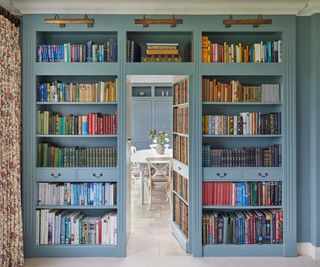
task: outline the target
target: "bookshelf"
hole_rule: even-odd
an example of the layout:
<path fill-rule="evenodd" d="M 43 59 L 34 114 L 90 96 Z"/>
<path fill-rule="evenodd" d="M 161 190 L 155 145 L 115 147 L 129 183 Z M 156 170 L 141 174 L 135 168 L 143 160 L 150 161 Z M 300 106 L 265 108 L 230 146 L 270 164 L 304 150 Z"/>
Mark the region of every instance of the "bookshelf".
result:
<path fill-rule="evenodd" d="M 289 152 L 287 147 L 289 130 L 293 128 L 288 122 L 288 117 L 292 116 L 287 108 L 287 97 L 292 94 L 292 89 L 287 87 L 286 78 L 287 72 L 284 66 L 289 60 L 282 50 L 280 62 L 208 62 L 202 56 L 200 65 L 201 91 L 198 99 L 203 103 L 199 108 L 203 125 L 201 125 L 202 145 L 201 160 L 202 171 L 198 174 L 202 176 L 201 218 L 202 249 L 199 253 L 206 256 L 273 255 L 287 255 L 291 237 L 288 233 L 288 221 L 291 217 L 289 204 L 286 200 L 292 193 L 287 188 L 292 180 L 287 171 L 288 164 L 285 160 Z M 266 42 L 279 39 L 282 47 L 285 35 L 281 32 L 261 31 L 226 31 L 222 29 L 218 31 L 202 31 L 202 47 L 204 35 L 212 43 L 222 44 L 226 43 L 235 45 L 239 43 L 251 45 L 258 42 Z M 266 126 L 260 118 L 260 114 L 280 114 L 280 120 L 275 123 L 281 123 L 281 130 L 265 132 L 265 129 L 259 129 L 262 125 Z M 244 112 L 249 112 L 253 115 L 258 114 L 259 119 L 248 120 L 244 117 L 239 119 L 238 115 Z M 234 223 L 244 228 L 240 231 L 246 231 L 244 237 L 239 230 L 229 232 Z M 257 197 L 265 197 L 265 202 L 258 202 L 254 205 L 249 204 Z M 267 223 L 271 233 L 263 233 L 260 227 L 265 227 L 263 223 Z M 280 90 L 275 89 L 276 95 L 270 95 L 274 85 L 279 85 Z M 275 144 L 279 149 L 277 156 L 273 155 Z M 262 224 L 249 224 L 260 219 L 264 220 Z M 242 132 L 239 128 L 245 129 L 249 123 L 250 131 Z M 277 205 L 270 202 L 276 195 Z M 255 148 L 254 152 L 246 147 Z M 281 185 L 275 189 L 274 184 Z M 201 47 L 201 53 L 206 48 Z M 261 184 L 266 187 L 261 189 Z"/>
<path fill-rule="evenodd" d="M 41 26 L 37 29 L 32 28 L 34 39 L 29 39 L 27 60 L 30 64 L 28 91 L 28 113 L 34 115 L 28 128 L 28 145 L 31 156 L 28 167 L 28 176 L 31 178 L 25 195 L 29 195 L 28 215 L 25 219 L 26 231 L 26 256 L 125 256 L 125 236 L 122 229 L 123 199 L 121 187 L 123 183 L 121 178 L 122 166 L 120 162 L 123 153 L 119 153 L 122 147 L 119 143 L 122 135 L 121 121 L 118 117 L 122 108 L 119 78 L 120 74 L 119 53 L 118 32 L 113 29 L 88 31 L 72 29 L 60 31 L 46 26 Z M 64 50 L 64 55 L 70 53 L 71 60 L 56 60 L 52 58 L 45 62 L 40 62 L 39 45 L 51 45 L 51 51 L 56 57 L 61 58 L 62 48 L 61 44 L 72 45 L 69 51 Z M 37 116 L 47 111 L 51 112 L 48 121 Z M 45 127 L 49 127 L 49 131 L 39 132 L 38 123 Z M 39 150 L 39 144 L 50 144 L 45 150 Z M 88 48 L 89 41 L 100 45 L 96 47 L 91 44 Z M 98 224 L 102 224 L 99 234 Z M 83 53 L 88 56 L 92 52 L 89 60 Z M 108 115 L 102 118 L 99 114 Z M 50 146 L 56 147 L 49 151 Z"/>
<path fill-rule="evenodd" d="M 176 75 L 176 83 L 188 77 L 189 83 L 189 102 L 174 104 L 172 109 L 189 108 L 189 132 L 174 131 L 174 136 L 187 138 L 189 146 L 187 164 L 175 159 L 173 165 L 175 173 L 187 178 L 188 184 L 188 196 L 184 195 L 186 186 L 181 182 L 175 185 L 174 194 L 188 208 L 188 239 L 177 223 L 172 223 L 172 230 L 184 249 L 195 256 L 296 256 L 296 193 L 295 96 L 295 16 L 267 16 L 273 20 L 272 24 L 254 28 L 244 25 L 225 28 L 221 21 L 227 17 L 214 15 L 196 16 L 180 16 L 185 23 L 172 29 L 166 25 L 157 25 L 146 28 L 132 23 L 138 16 L 130 15 L 93 15 L 95 22 L 94 28 L 87 28 L 82 25 L 70 25 L 62 29 L 57 25 L 47 25 L 42 23 L 47 14 L 24 15 L 23 22 L 23 168 L 23 202 L 25 249 L 25 257 L 125 256 L 127 239 L 130 231 L 130 208 L 127 175 L 127 140 L 130 136 L 126 122 L 129 116 L 128 93 L 126 80 L 128 75 Z M 36 245 L 36 211 L 44 209 L 37 204 L 37 185 L 39 183 L 100 183 L 113 182 L 117 183 L 117 204 L 110 206 L 64 206 L 72 211 L 77 210 L 87 216 L 102 216 L 106 211 L 117 212 L 117 220 L 118 232 L 117 245 Z M 276 208 L 283 209 L 283 244 L 245 244 L 241 245 L 227 244 L 202 244 L 202 227 L 203 211 L 228 211 L 263 210 Z M 202 205 L 202 182 L 262 182 L 282 181 L 282 204 L 277 206 L 267 205 L 262 207 L 248 206 Z M 118 131 L 116 135 L 37 135 L 37 110 L 44 111 L 52 111 L 63 114 L 86 115 L 91 112 L 95 113 L 110 114 L 118 113 Z M 242 43 L 266 42 L 270 40 L 282 40 L 282 63 L 202 63 L 202 35 L 206 35 L 215 42 Z M 37 142 L 50 142 L 62 147 L 75 147 L 81 145 L 90 147 L 109 146 L 117 147 L 117 165 L 113 167 L 37 167 Z M 222 135 L 202 134 L 202 115 L 239 115 L 240 112 L 260 112 L 264 113 L 281 112 L 281 134 L 273 135 Z M 202 143 L 226 149 L 246 147 L 267 147 L 273 144 L 282 145 L 282 167 L 202 167 Z M 37 83 L 59 81 L 67 83 L 95 83 L 101 81 L 113 81 L 118 78 L 118 94 L 116 102 L 59 102 L 39 101 L 37 97 Z M 37 62 L 37 47 L 41 44 L 53 44 L 66 42 L 84 44 L 90 39 L 99 44 L 111 39 L 117 40 L 117 62 Z M 244 85 L 280 84 L 281 99 L 277 102 L 222 102 L 202 101 L 202 78 L 215 79 L 223 83 L 229 83 L 234 80 L 239 81 Z M 141 47 L 144 56 L 147 42 L 166 42 L 179 43 L 183 62 L 127 62 L 127 40 L 136 41 Z M 161 98 L 163 89 L 156 89 L 155 96 Z M 48 205 L 47 209 L 56 209 L 55 205 Z M 191 50 L 187 47 L 191 42 Z"/>

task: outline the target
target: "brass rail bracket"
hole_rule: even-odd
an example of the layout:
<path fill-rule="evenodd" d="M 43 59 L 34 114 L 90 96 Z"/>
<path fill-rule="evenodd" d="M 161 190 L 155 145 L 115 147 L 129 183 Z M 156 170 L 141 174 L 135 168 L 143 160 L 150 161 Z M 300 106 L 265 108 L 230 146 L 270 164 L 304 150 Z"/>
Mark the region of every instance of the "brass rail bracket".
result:
<path fill-rule="evenodd" d="M 263 19 L 261 15 L 258 16 L 257 19 L 234 19 L 231 14 L 230 17 L 227 19 L 223 20 L 223 24 L 228 28 L 234 25 L 251 25 L 254 27 L 259 27 L 259 25 L 273 24 L 272 23 L 272 19 Z"/>
<path fill-rule="evenodd" d="M 94 19 L 90 18 L 89 19 L 87 15 L 86 14 L 84 18 L 78 19 L 63 19 L 61 18 L 57 15 L 56 14 L 54 18 L 50 18 L 44 19 L 44 23 L 49 24 L 59 24 L 60 27 L 63 28 L 67 25 L 65 24 L 87 24 L 88 29 L 89 28 L 92 28 L 94 24 Z"/>
<path fill-rule="evenodd" d="M 183 20 L 181 19 L 176 19 L 174 15 L 173 14 L 172 18 L 166 19 L 147 19 L 144 15 L 142 19 L 135 19 L 135 24 L 141 24 L 144 26 L 142 27 L 147 27 L 150 25 L 167 25 L 165 24 L 172 26 L 170 27 L 175 27 L 179 24 L 183 24 Z"/>

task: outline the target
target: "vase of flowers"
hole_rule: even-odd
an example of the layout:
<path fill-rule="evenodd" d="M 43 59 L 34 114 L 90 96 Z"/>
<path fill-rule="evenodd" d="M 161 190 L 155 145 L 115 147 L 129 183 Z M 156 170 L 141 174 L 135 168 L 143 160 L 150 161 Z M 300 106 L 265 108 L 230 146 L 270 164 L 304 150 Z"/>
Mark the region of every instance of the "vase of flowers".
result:
<path fill-rule="evenodd" d="M 169 133 L 165 132 L 166 131 L 161 131 L 157 132 L 156 130 L 150 130 L 149 135 L 149 137 L 153 142 L 156 146 L 155 150 L 157 154 L 163 155 L 165 151 L 165 144 L 169 143 L 170 139 L 169 138 Z"/>

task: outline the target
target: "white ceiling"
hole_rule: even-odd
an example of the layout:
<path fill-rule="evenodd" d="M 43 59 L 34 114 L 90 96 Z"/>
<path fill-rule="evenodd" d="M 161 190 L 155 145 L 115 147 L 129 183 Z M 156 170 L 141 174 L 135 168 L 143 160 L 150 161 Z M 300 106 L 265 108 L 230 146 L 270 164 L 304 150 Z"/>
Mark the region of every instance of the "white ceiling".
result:
<path fill-rule="evenodd" d="M 0 0 L 0 4 L 15 14 L 55 13 L 74 14 L 166 14 L 283 14 L 306 15 L 310 15 L 314 13 L 320 12 L 320 0 L 241 0 L 163 0 L 74 0 Z"/>

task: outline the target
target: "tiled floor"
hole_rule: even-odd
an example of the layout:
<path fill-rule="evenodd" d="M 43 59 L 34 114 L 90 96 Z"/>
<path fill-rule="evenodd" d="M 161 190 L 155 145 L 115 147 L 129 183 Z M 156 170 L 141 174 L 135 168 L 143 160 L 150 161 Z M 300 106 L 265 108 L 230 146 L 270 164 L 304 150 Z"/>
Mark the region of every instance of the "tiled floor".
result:
<path fill-rule="evenodd" d="M 134 186 L 132 192 L 132 230 L 128 244 L 128 254 L 126 258 L 43 258 L 27 259 L 24 267 L 124 267 L 189 267 L 247 267 L 251 266 L 268 267 L 320 267 L 319 261 L 315 261 L 306 256 L 290 258 L 280 257 L 217 257 L 195 258 L 185 253 L 172 235 L 170 229 L 170 220 L 171 212 L 168 204 L 160 203 L 163 198 L 163 192 L 158 192 L 155 198 L 155 204 L 150 212 L 147 203 L 143 207 L 139 202 L 139 186 Z"/>
<path fill-rule="evenodd" d="M 172 212 L 169 203 L 165 201 L 165 191 L 161 188 L 156 188 L 153 197 L 153 202 L 151 210 L 149 210 L 148 203 L 148 198 L 145 193 L 145 204 L 141 205 L 139 186 L 139 180 L 132 187 L 132 193 L 131 197 L 132 203 L 131 212 L 132 210 L 131 227 L 131 232 L 128 244 L 128 256 L 144 255 L 161 256 L 188 256 L 181 247 L 171 232 L 171 228 L 170 224 L 172 216 Z"/>

